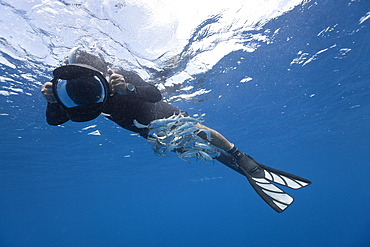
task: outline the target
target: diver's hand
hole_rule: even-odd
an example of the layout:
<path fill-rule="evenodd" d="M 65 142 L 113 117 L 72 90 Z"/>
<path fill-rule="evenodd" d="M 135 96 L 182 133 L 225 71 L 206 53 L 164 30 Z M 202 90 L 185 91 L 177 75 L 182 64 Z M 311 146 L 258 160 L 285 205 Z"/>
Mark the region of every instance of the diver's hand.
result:
<path fill-rule="evenodd" d="M 110 75 L 110 85 L 111 83 L 113 93 L 116 93 L 122 95 L 126 95 L 130 93 L 135 91 L 135 86 L 129 83 L 126 83 L 125 79 L 122 75 L 115 73 L 110 69 L 109 68 L 108 72 Z"/>
<path fill-rule="evenodd" d="M 48 82 L 42 85 L 42 87 L 41 92 L 45 99 L 50 102 L 53 103 L 57 103 L 57 102 L 54 95 L 52 88 L 52 85 L 54 85 L 50 82 Z"/>

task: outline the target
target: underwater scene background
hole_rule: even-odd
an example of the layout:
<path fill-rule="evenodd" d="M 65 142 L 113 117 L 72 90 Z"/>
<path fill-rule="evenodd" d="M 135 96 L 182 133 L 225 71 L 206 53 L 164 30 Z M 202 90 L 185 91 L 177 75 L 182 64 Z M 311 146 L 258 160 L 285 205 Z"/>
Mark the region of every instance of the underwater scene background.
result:
<path fill-rule="evenodd" d="M 370 246 L 370 192 L 369 188 L 370 128 L 370 1 L 340 0 L 264 0 L 199 1 L 133 0 L 58 0 L 0 0 L 0 108 L 1 140 L 0 159 L 0 246 Z M 246 178 L 217 162 L 192 161 L 188 164 L 173 154 L 163 158 L 155 154 L 145 139 L 118 126 L 101 116 L 91 122 L 77 123 L 69 122 L 61 126 L 48 126 L 44 118 L 46 103 L 40 92 L 41 85 L 52 78 L 52 71 L 63 63 L 70 49 L 80 46 L 102 53 L 109 63 L 133 70 L 160 89 L 167 101 L 192 115 L 199 116 L 203 114 L 204 124 L 218 130 L 237 146 L 263 164 L 310 179 L 313 184 L 298 191 L 287 190 L 296 200 L 282 215 L 275 212 L 253 191 Z"/>

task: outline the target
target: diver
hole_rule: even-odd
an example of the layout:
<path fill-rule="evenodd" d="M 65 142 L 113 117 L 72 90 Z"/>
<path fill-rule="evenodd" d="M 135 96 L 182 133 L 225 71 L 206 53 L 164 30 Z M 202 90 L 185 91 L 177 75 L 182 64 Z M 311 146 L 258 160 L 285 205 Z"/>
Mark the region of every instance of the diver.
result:
<path fill-rule="evenodd" d="M 125 129 L 138 133 L 159 150 L 171 147 L 170 151 L 176 151 L 180 157 L 190 156 L 201 157 L 205 160 L 215 159 L 232 169 L 247 177 L 248 181 L 265 202 L 278 212 L 282 212 L 295 200 L 291 196 L 276 186 L 272 182 L 295 189 L 301 188 L 311 184 L 309 180 L 284 172 L 263 165 L 241 151 L 218 132 L 205 126 L 185 112 L 163 101 L 161 93 L 155 86 L 144 81 L 139 75 L 132 71 L 128 71 L 121 68 L 108 68 L 108 64 L 100 54 L 95 55 L 78 47 L 71 50 L 65 65 L 57 68 L 53 71 L 54 78 L 42 86 L 41 92 L 47 101 L 46 118 L 48 125 L 60 125 L 70 120 L 76 122 L 83 122 L 93 120 L 101 114 Z"/>

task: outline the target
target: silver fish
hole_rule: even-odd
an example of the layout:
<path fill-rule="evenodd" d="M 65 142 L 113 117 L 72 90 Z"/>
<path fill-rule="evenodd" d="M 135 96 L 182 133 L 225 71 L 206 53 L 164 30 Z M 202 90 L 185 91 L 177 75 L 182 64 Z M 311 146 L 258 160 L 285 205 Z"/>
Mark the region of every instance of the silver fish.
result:
<path fill-rule="evenodd" d="M 150 126 L 148 125 L 144 125 L 140 123 L 135 119 L 134 118 L 134 122 L 133 120 L 135 126 L 138 128 L 147 128 Z"/>
<path fill-rule="evenodd" d="M 210 145 L 203 143 L 196 142 L 195 144 L 194 142 L 194 147 L 199 149 L 204 150 L 212 151 L 215 149 L 210 146 Z"/>
<path fill-rule="evenodd" d="M 174 119 L 158 119 L 153 121 L 149 124 L 149 128 L 155 128 L 160 127 L 166 125 L 170 123 L 176 122 L 176 120 Z"/>
<path fill-rule="evenodd" d="M 196 150 L 191 150 L 184 152 L 179 155 L 184 158 L 188 158 L 196 156 L 196 154 L 199 152 Z"/>
<path fill-rule="evenodd" d="M 181 114 L 175 114 L 170 117 L 165 119 L 160 119 L 152 121 L 149 125 L 145 125 L 138 123 L 135 119 L 134 123 L 137 128 L 149 128 L 149 133 L 148 142 L 154 147 L 154 151 L 160 155 L 165 156 L 170 151 L 175 151 L 180 158 L 188 162 L 187 158 L 195 157 L 202 160 L 207 161 L 213 160 L 212 156 L 218 154 L 218 152 L 209 142 L 211 139 L 211 133 L 207 130 L 197 128 L 199 127 L 194 126 L 202 121 L 191 117 L 186 117 Z M 197 135 L 201 132 L 204 132 L 208 140 L 203 139 Z"/>
<path fill-rule="evenodd" d="M 203 151 L 198 151 L 198 152 L 203 160 L 206 161 L 212 161 L 213 159 L 209 154 Z"/>
<path fill-rule="evenodd" d="M 187 122 L 198 123 L 202 122 L 198 119 L 197 119 L 190 117 L 183 117 L 178 120 L 178 121 L 183 122 Z"/>
<path fill-rule="evenodd" d="M 188 128 L 178 133 L 178 135 L 182 135 L 181 136 L 190 134 L 195 132 L 199 130 L 199 128 L 197 127 L 191 127 L 189 128 Z"/>
<path fill-rule="evenodd" d="M 180 127 L 179 125 L 175 130 L 176 131 L 180 131 L 184 129 L 189 128 L 194 126 L 194 123 L 186 122 L 187 123 L 183 123 Z"/>
<path fill-rule="evenodd" d="M 206 137 L 208 141 L 211 141 L 212 140 L 211 136 L 211 132 L 209 130 L 203 129 L 199 129 L 199 132 L 202 132 L 206 134 Z"/>

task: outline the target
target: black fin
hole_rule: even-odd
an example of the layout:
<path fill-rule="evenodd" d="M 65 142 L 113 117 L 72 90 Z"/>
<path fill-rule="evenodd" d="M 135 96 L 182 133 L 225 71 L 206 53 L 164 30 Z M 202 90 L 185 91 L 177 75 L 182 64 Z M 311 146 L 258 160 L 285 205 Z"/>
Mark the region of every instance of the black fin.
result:
<path fill-rule="evenodd" d="M 221 151 L 220 156 L 216 157 L 217 160 L 234 170 L 247 177 L 248 180 L 252 186 L 262 199 L 276 211 L 281 213 L 293 203 L 294 198 L 284 191 L 279 188 L 270 182 L 276 183 L 295 189 L 299 189 L 312 183 L 308 180 L 298 176 L 269 167 L 257 162 L 251 157 L 245 153 L 242 159 L 247 163 L 245 167 L 237 164 L 235 158 L 231 155 Z"/>
<path fill-rule="evenodd" d="M 294 200 L 294 198 L 287 193 L 276 186 L 269 181 L 264 178 L 258 178 L 252 177 L 249 173 L 245 173 L 247 174 L 245 175 L 252 186 L 262 199 L 276 211 L 279 213 L 283 212 L 286 208 L 292 204 Z"/>

